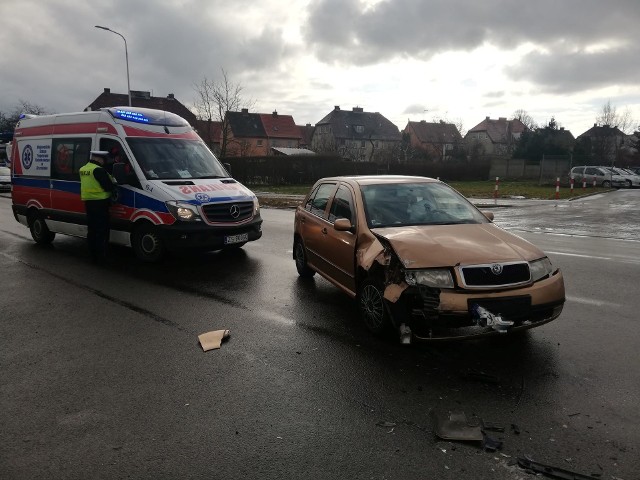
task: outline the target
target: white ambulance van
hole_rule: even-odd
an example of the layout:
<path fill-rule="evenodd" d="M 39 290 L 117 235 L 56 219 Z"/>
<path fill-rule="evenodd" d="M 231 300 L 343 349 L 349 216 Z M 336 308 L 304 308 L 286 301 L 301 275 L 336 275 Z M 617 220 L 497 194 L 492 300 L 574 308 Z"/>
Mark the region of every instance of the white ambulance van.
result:
<path fill-rule="evenodd" d="M 259 203 L 254 193 L 232 178 L 186 120 L 170 112 L 132 107 L 112 107 L 96 111 L 21 118 L 15 129 L 11 153 L 13 213 L 17 221 L 29 227 L 34 240 L 41 244 L 51 243 L 56 233 L 86 237 L 86 214 L 80 196 L 79 168 L 86 164 L 91 150 L 110 151 L 113 163 L 109 165 L 118 184 L 116 198 L 111 208 L 111 243 L 132 246 L 138 259 L 149 262 L 158 261 L 165 252 L 188 249 L 211 250 L 240 247 L 247 242 L 259 239 L 262 235 Z"/>

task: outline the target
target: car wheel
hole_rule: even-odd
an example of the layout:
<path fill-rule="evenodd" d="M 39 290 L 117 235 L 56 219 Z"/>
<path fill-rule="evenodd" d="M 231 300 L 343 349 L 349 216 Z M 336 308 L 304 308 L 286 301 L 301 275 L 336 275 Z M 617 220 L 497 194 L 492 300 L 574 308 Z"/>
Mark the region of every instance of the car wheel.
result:
<path fill-rule="evenodd" d="M 306 251 L 303 242 L 300 240 L 296 240 L 294 247 L 294 257 L 296 266 L 299 276 L 306 278 L 310 278 L 314 276 L 316 272 L 308 266 L 307 262 Z"/>
<path fill-rule="evenodd" d="M 55 233 L 51 232 L 48 228 L 44 219 L 39 213 L 35 213 L 30 216 L 29 226 L 31 234 L 33 239 L 37 244 L 44 245 L 50 244 L 55 238 Z"/>
<path fill-rule="evenodd" d="M 630 180 L 626 180 L 627 186 L 627 188 L 632 188 L 633 184 L 632 186 L 632 181 Z"/>
<path fill-rule="evenodd" d="M 610 181 L 606 180 L 604 182 L 603 180 L 602 187 L 605 188 L 610 188 L 611 184 Z"/>
<path fill-rule="evenodd" d="M 136 257 L 143 262 L 157 262 L 163 257 L 165 249 L 157 229 L 153 226 L 149 225 L 142 225 L 133 232 L 131 241 Z"/>
<path fill-rule="evenodd" d="M 358 306 L 362 320 L 369 331 L 376 335 L 381 335 L 387 332 L 391 329 L 391 320 L 385 304 L 384 291 L 380 283 L 372 279 L 367 279 L 361 284 L 358 294 Z"/>

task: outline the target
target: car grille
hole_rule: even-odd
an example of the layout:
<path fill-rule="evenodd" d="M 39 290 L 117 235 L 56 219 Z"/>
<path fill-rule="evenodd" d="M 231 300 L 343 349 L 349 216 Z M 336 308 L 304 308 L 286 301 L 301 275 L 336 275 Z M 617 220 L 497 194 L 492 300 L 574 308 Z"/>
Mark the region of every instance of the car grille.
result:
<path fill-rule="evenodd" d="M 254 202 L 231 202 L 229 203 L 216 203 L 206 204 L 202 206 L 202 210 L 207 220 L 212 223 L 237 223 L 251 218 L 253 214 Z M 236 211 L 237 215 L 233 216 Z"/>
<path fill-rule="evenodd" d="M 526 283 L 530 281 L 530 274 L 528 262 L 518 262 L 516 263 L 501 263 L 481 265 L 466 266 L 460 268 L 461 278 L 464 286 L 470 288 L 493 287 L 504 287 L 517 285 Z"/>

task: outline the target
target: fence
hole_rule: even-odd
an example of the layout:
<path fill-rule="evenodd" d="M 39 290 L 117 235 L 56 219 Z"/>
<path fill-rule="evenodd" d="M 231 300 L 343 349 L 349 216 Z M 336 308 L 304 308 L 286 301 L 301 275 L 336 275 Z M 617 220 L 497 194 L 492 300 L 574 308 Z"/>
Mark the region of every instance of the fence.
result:
<path fill-rule="evenodd" d="M 369 162 L 355 162 L 345 161 L 337 157 L 316 155 L 298 156 L 235 157 L 224 158 L 222 162 L 229 163 L 234 178 L 243 183 L 250 184 L 278 185 L 289 184 L 310 184 L 323 177 L 347 175 L 374 175 L 378 174 L 426 176 L 435 178 L 439 177 L 448 181 L 467 180 L 486 180 L 489 176 L 489 162 L 483 162 L 471 164 L 454 162 L 442 163 L 393 163 L 385 164 Z"/>

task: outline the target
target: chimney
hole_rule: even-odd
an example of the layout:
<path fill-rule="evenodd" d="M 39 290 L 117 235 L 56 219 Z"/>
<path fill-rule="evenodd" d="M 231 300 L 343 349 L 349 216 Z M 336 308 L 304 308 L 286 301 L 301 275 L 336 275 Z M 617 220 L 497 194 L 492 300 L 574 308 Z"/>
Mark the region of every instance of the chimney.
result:
<path fill-rule="evenodd" d="M 110 88 L 106 88 L 105 86 L 104 91 L 105 94 L 110 94 L 111 92 L 110 93 Z"/>
<path fill-rule="evenodd" d="M 340 106 L 334 106 L 334 110 L 336 111 L 340 111 Z"/>
<path fill-rule="evenodd" d="M 171 94 L 168 94 L 167 98 L 171 100 L 174 100 L 175 98 L 173 93 L 169 93 Z"/>
<path fill-rule="evenodd" d="M 241 111 L 241 113 L 246 114 L 248 114 L 248 108 L 242 108 Z"/>
<path fill-rule="evenodd" d="M 353 107 L 352 111 L 355 112 L 359 113 L 363 113 L 363 108 L 361 107 Z"/>
<path fill-rule="evenodd" d="M 311 127 L 311 125 L 312 124 L 308 123 L 307 122 L 306 127 Z"/>
<path fill-rule="evenodd" d="M 564 127 L 560 127 L 560 131 L 564 131 Z"/>
<path fill-rule="evenodd" d="M 505 121 L 507 120 L 506 117 L 499 117 L 499 121 Z"/>
<path fill-rule="evenodd" d="M 274 117 L 278 115 L 277 111 L 274 110 L 272 113 L 272 114 Z"/>

